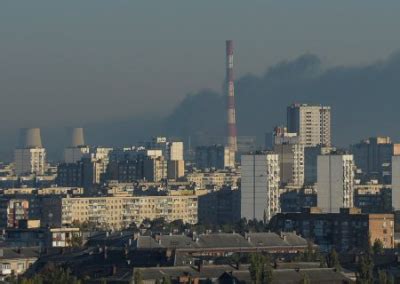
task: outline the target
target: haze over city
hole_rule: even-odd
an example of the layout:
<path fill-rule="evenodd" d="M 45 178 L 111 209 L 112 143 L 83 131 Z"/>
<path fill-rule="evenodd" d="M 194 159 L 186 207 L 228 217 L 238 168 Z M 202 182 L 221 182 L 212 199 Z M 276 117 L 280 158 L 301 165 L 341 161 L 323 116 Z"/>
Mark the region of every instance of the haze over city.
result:
<path fill-rule="evenodd" d="M 66 126 L 86 126 L 89 141 L 98 144 L 122 145 L 133 140 L 137 141 L 162 129 L 163 133 L 183 137 L 193 135 L 193 129 L 188 130 L 184 123 L 189 120 L 212 135 L 219 132 L 225 123 L 214 120 L 226 117 L 219 107 L 224 77 L 223 40 L 227 38 L 235 39 L 235 67 L 238 126 L 240 135 L 257 136 L 262 144 L 263 134 L 274 125 L 283 122 L 285 117 L 277 114 L 282 112 L 289 103 L 306 100 L 313 103 L 330 103 L 336 116 L 333 122 L 334 141 L 342 145 L 357 141 L 360 136 L 384 134 L 398 138 L 398 128 L 394 122 L 398 116 L 391 106 L 397 103 L 399 58 L 396 54 L 400 46 L 400 39 L 396 37 L 399 20 L 395 15 L 400 4 L 392 0 L 388 6 L 372 1 L 337 1 L 330 3 L 315 1 L 287 2 L 257 1 L 249 5 L 241 1 L 203 1 L 194 3 L 147 1 L 132 2 L 124 1 L 70 1 L 63 3 L 48 1 L 21 3 L 6 0 L 0 10 L 0 29 L 1 43 L 0 63 L 1 132 L 1 156 L 11 159 L 10 153 L 17 140 L 17 129 L 24 127 L 42 127 L 44 144 L 50 149 L 50 157 L 58 158 Z M 201 118 L 191 100 L 184 100 L 188 94 L 196 95 L 196 102 L 208 105 L 210 116 Z M 209 89 L 218 94 L 206 96 L 202 89 Z M 182 103 L 189 112 L 182 111 Z M 350 110 L 355 103 L 359 107 Z M 166 125 L 166 117 L 171 123 Z"/>

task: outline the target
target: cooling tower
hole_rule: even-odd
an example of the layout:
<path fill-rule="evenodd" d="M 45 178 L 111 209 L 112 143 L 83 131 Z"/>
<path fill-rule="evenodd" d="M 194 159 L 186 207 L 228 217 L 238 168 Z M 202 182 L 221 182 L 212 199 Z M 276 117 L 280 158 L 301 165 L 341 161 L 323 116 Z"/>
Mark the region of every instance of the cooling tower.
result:
<path fill-rule="evenodd" d="M 74 128 L 72 129 L 71 130 L 71 147 L 77 147 L 85 145 L 84 137 L 83 128 Z"/>
<path fill-rule="evenodd" d="M 42 143 L 41 139 L 40 128 L 25 128 L 20 130 L 20 138 L 19 147 L 22 148 L 42 148 Z"/>

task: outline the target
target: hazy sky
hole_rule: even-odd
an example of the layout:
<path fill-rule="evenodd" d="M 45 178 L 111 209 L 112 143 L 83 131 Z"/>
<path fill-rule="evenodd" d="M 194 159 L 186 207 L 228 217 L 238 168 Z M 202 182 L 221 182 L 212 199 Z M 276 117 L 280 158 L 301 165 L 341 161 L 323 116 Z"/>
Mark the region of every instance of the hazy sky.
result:
<path fill-rule="evenodd" d="M 327 66 L 363 64 L 386 57 L 400 48 L 400 37 L 398 31 L 400 24 L 400 1 L 378 1 L 374 0 L 344 1 L 265 1 L 204 0 L 198 1 L 142 1 L 130 0 L 29 1 L 1 0 L 0 8 L 0 129 L 5 129 L 31 126 L 48 127 L 83 124 L 91 122 L 148 114 L 164 115 L 169 113 L 186 94 L 202 88 L 211 88 L 219 91 L 224 77 L 224 39 L 235 40 L 235 71 L 237 76 L 249 73 L 261 74 L 272 64 L 309 52 L 319 55 Z"/>

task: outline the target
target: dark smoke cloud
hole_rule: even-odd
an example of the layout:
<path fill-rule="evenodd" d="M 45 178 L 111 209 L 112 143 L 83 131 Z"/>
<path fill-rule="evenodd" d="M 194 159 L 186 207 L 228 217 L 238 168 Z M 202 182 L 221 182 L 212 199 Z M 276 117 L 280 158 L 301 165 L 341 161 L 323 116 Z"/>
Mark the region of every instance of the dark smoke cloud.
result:
<path fill-rule="evenodd" d="M 239 135 L 257 136 L 261 144 L 265 132 L 271 131 L 273 126 L 285 123 L 286 106 L 294 102 L 299 102 L 330 105 L 332 108 L 333 142 L 340 146 L 345 146 L 366 137 L 380 135 L 387 135 L 398 141 L 400 140 L 400 52 L 384 60 L 361 66 L 324 67 L 318 56 L 307 54 L 290 61 L 282 62 L 270 68 L 261 76 L 250 74 L 243 76 L 236 81 L 236 102 L 238 131 Z M 193 143 L 206 143 L 200 137 L 224 137 L 226 116 L 225 107 L 225 99 L 223 95 L 209 90 L 202 90 L 197 93 L 188 95 L 168 117 L 129 118 L 125 120 L 102 122 L 85 126 L 86 140 L 93 145 L 129 145 L 153 135 L 166 135 L 180 137 L 186 140 L 191 137 Z M 50 151 L 50 156 L 60 159 L 63 149 L 69 140 L 64 135 L 65 129 L 42 129 L 43 143 Z M 7 144 L 1 158 L 11 158 L 16 134 L 12 133 L 3 137 Z"/>
<path fill-rule="evenodd" d="M 294 102 L 300 102 L 331 105 L 332 109 L 333 139 L 337 145 L 345 146 L 365 137 L 379 135 L 388 135 L 397 140 L 400 140 L 400 113 L 399 109 L 400 97 L 400 52 L 383 61 L 377 62 L 362 66 L 324 68 L 319 57 L 309 54 L 301 56 L 294 60 L 280 63 L 268 69 L 262 77 L 250 74 L 239 78 L 236 83 L 236 102 L 238 131 L 239 135 L 255 135 L 262 141 L 264 133 L 271 130 L 274 125 L 285 124 L 286 106 Z M 208 92 L 200 92 L 197 94 L 188 96 L 169 117 L 166 126 L 168 130 L 176 135 L 190 136 L 197 132 L 209 133 L 213 135 L 224 133 L 224 127 L 225 115 L 222 96 Z"/>

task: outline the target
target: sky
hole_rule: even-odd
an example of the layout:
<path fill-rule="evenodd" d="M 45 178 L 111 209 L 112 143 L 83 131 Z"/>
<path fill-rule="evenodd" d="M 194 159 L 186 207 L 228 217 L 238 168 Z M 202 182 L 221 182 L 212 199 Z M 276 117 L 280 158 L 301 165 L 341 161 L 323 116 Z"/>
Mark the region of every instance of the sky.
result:
<path fill-rule="evenodd" d="M 305 53 L 317 54 L 325 67 L 340 66 L 361 66 L 384 59 L 400 49 L 400 37 L 398 36 L 400 1 L 345 0 L 327 1 L 316 0 L 290 1 L 239 1 L 235 0 L 169 1 L 88 0 L 48 1 L 25 1 L 3 0 L 0 5 L 0 132 L 5 133 L 14 133 L 15 129 L 25 127 L 56 128 L 125 119 L 132 117 L 167 117 L 188 94 L 207 88 L 220 92 L 224 78 L 224 41 L 231 38 L 235 43 L 235 72 L 237 77 L 250 73 L 259 75 L 279 62 L 296 58 Z M 6 150 L 17 138 L 4 137 L 0 143 Z"/>

